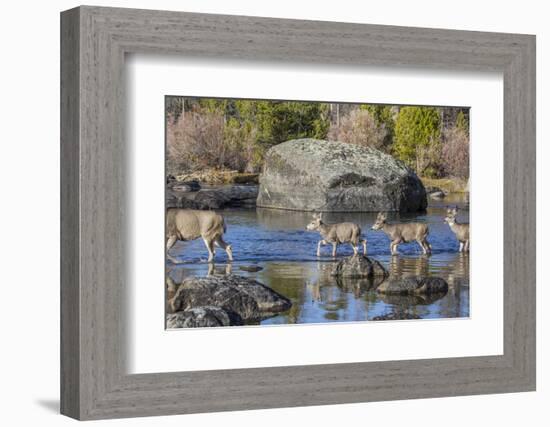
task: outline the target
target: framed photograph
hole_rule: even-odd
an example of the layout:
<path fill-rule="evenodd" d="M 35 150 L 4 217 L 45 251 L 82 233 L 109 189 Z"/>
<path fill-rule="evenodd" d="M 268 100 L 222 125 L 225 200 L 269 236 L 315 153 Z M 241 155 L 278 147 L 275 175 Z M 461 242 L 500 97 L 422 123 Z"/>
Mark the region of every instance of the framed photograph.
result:
<path fill-rule="evenodd" d="M 61 215 L 61 413 L 81 420 L 375 401 L 535 390 L 535 36 L 458 31 L 83 6 L 61 14 Z"/>

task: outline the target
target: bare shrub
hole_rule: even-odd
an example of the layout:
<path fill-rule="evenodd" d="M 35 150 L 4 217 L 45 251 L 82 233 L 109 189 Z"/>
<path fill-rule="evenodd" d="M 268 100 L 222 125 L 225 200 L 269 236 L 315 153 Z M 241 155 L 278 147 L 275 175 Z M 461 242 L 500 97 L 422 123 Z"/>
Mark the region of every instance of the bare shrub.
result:
<path fill-rule="evenodd" d="M 246 126 L 233 119 L 226 122 L 223 112 L 196 107 L 193 111 L 182 114 L 176 118 L 172 115 L 167 116 L 167 164 L 168 172 L 175 175 L 184 171 L 193 171 L 205 169 L 228 169 L 241 171 L 257 171 L 262 157 L 256 144 L 257 130 L 252 126 Z"/>
<path fill-rule="evenodd" d="M 365 110 L 355 109 L 341 119 L 339 126 L 333 123 L 329 129 L 328 138 L 330 140 L 344 142 L 362 146 L 369 146 L 382 150 L 387 132 L 383 124 L 378 124 L 369 111 Z"/>
<path fill-rule="evenodd" d="M 428 145 L 417 145 L 415 148 L 415 172 L 420 176 L 432 177 L 439 176 L 442 168 L 441 163 L 441 158 L 442 148 L 439 139 L 430 138 Z"/>
<path fill-rule="evenodd" d="M 463 129 L 457 126 L 454 126 L 443 131 L 443 143 L 441 157 L 442 163 L 444 170 L 447 175 L 462 178 L 469 178 L 469 138 L 467 132 Z"/>
<path fill-rule="evenodd" d="M 215 112 L 201 111 L 197 110 L 180 115 L 177 119 L 168 116 L 167 131 L 167 152 L 169 169 L 185 170 L 208 167 L 222 167 L 224 163 L 225 149 L 223 142 L 224 130 L 224 118 L 222 114 Z"/>

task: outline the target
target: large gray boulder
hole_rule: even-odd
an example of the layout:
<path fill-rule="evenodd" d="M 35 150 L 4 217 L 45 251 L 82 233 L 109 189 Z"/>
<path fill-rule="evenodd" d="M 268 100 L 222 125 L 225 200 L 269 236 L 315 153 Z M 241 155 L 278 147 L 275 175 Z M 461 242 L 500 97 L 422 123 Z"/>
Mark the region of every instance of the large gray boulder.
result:
<path fill-rule="evenodd" d="M 189 277 L 182 282 L 174 296 L 169 302 L 169 310 L 173 312 L 184 311 L 207 306 L 220 308 L 231 316 L 235 315 L 244 321 L 253 320 L 258 320 L 289 309 L 291 305 L 290 300 L 257 281 L 250 278 L 234 275 L 225 276 Z"/>
<path fill-rule="evenodd" d="M 338 142 L 310 139 L 299 139 L 285 142 L 271 148 L 266 154 L 263 172 L 260 178 L 260 186 L 257 201 L 259 207 L 326 212 L 417 211 L 426 209 L 427 203 L 426 192 L 422 183 L 415 173 L 402 162 L 376 149 Z"/>

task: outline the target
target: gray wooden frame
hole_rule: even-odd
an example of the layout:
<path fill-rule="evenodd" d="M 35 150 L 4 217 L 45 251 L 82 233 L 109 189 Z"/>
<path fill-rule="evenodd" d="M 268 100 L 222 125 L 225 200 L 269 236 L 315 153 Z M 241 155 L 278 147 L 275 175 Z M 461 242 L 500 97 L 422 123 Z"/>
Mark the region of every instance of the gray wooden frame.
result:
<path fill-rule="evenodd" d="M 61 413 L 79 419 L 94 419 L 329 404 L 535 390 L 535 36 L 248 17 L 91 7 L 85 6 L 63 12 L 61 16 L 61 404 Z M 291 61 L 307 64 L 379 65 L 428 67 L 456 70 L 490 70 L 504 73 L 504 354 L 500 356 L 454 358 L 209 371 L 128 375 L 125 370 L 126 327 L 124 299 L 126 283 L 125 175 L 124 102 L 124 54 L 138 52 L 208 57 Z"/>

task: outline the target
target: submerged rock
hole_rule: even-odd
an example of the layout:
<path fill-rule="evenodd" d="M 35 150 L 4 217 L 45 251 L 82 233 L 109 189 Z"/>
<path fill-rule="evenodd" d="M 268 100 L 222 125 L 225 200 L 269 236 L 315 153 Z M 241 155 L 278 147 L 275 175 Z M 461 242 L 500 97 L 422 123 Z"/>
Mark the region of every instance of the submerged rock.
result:
<path fill-rule="evenodd" d="M 350 257 L 342 259 L 336 264 L 331 273 L 332 276 L 335 276 L 349 278 L 367 278 L 380 277 L 384 278 L 388 276 L 387 270 L 383 267 L 381 263 L 364 255 L 355 255 Z"/>
<path fill-rule="evenodd" d="M 299 139 L 285 142 L 271 148 L 266 154 L 263 173 L 260 177 L 260 186 L 257 201 L 259 207 L 325 212 L 416 211 L 427 209 L 426 192 L 422 183 L 415 173 L 402 162 L 376 149 L 338 142 L 310 139 Z"/>
<path fill-rule="evenodd" d="M 421 294 L 404 294 L 380 293 L 380 299 L 385 303 L 397 307 L 401 307 L 406 308 L 414 306 L 426 305 L 430 305 L 444 297 L 448 293 L 444 292 L 435 292 L 437 293 Z"/>
<path fill-rule="evenodd" d="M 241 265 L 243 266 L 239 266 L 239 269 L 243 271 L 250 272 L 257 272 L 263 270 L 263 267 L 256 265 Z"/>
<path fill-rule="evenodd" d="M 173 182 L 171 183 L 171 187 L 173 191 L 181 192 L 185 193 L 190 192 L 195 192 L 200 190 L 201 188 L 200 183 L 196 180 L 191 180 L 187 181 L 183 181 L 179 182 L 180 181 Z"/>
<path fill-rule="evenodd" d="M 369 291 L 374 290 L 385 280 L 385 276 L 373 277 L 366 277 L 362 278 L 354 277 L 349 277 L 335 276 L 335 281 L 337 286 L 341 289 L 347 292 L 351 292 L 357 297 L 359 297 L 365 293 Z"/>
<path fill-rule="evenodd" d="M 250 278 L 234 275 L 223 276 L 191 277 L 186 279 L 182 282 L 174 296 L 168 304 L 172 312 L 184 311 L 198 307 L 211 306 L 222 309 L 231 316 L 236 314 L 244 321 L 261 319 L 289 309 L 292 305 L 290 300 L 257 281 Z"/>
<path fill-rule="evenodd" d="M 448 290 L 448 284 L 443 278 L 437 277 L 406 277 L 401 279 L 390 279 L 380 285 L 377 289 L 378 292 L 388 294 L 410 295 L 437 294 L 445 294 Z"/>
<path fill-rule="evenodd" d="M 445 193 L 442 191 L 437 191 L 429 193 L 430 198 L 435 199 L 441 199 L 445 198 Z"/>
<path fill-rule="evenodd" d="M 242 320 L 238 314 L 227 312 L 219 307 L 209 306 L 192 308 L 167 315 L 167 328 L 171 329 L 176 328 L 210 327 L 242 325 Z"/>

